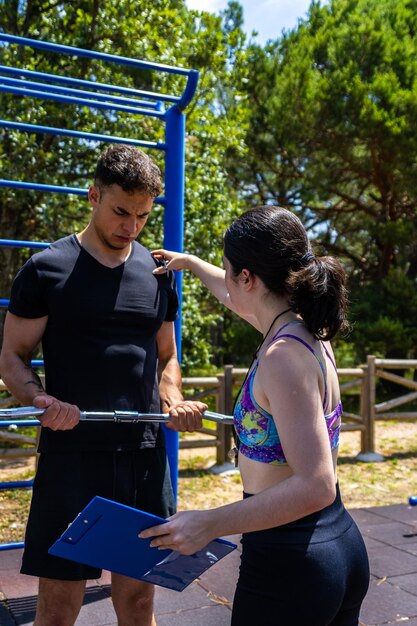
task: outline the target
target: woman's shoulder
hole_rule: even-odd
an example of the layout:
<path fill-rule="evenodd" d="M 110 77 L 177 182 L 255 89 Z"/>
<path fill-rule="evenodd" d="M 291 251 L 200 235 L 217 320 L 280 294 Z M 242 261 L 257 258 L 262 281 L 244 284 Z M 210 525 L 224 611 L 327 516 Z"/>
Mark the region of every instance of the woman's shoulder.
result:
<path fill-rule="evenodd" d="M 301 371 L 305 366 L 305 349 L 296 339 L 285 337 L 278 337 L 275 341 L 268 346 L 259 361 L 258 370 L 261 376 L 267 378 L 272 377 L 276 380 L 286 380 L 290 379 Z"/>
<path fill-rule="evenodd" d="M 292 358 L 297 359 L 301 356 L 304 357 L 307 351 L 314 353 L 320 350 L 320 342 L 316 340 L 314 336 L 309 331 L 304 323 L 297 320 L 282 327 L 275 335 L 267 347 L 265 352 L 265 356 L 270 359 L 275 358 L 281 360 L 285 354 L 285 358 Z"/>
<path fill-rule="evenodd" d="M 296 380 L 301 381 L 306 378 L 305 373 L 311 381 L 311 374 L 315 369 L 319 375 L 320 369 L 319 363 L 321 356 L 321 347 L 319 343 L 303 324 L 297 324 L 277 336 L 267 347 L 259 362 L 259 371 L 260 377 L 266 381 L 271 380 L 277 385 L 296 385 Z"/>

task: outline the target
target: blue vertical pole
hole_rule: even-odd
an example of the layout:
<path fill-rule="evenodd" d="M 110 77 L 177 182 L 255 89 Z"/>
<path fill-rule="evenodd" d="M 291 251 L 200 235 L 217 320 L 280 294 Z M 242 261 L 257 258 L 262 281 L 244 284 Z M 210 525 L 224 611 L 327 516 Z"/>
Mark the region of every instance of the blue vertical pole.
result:
<path fill-rule="evenodd" d="M 178 107 L 174 106 L 166 111 L 166 140 L 165 163 L 165 195 L 164 232 L 164 248 L 183 252 L 184 210 L 185 146 L 185 116 Z M 170 468 L 173 489 L 176 499 L 178 492 L 178 458 L 179 438 L 177 433 L 165 428 L 168 460 Z M 179 300 L 179 314 L 175 324 L 176 340 L 179 360 L 181 361 L 182 304 L 182 273 L 177 273 L 176 277 Z"/>

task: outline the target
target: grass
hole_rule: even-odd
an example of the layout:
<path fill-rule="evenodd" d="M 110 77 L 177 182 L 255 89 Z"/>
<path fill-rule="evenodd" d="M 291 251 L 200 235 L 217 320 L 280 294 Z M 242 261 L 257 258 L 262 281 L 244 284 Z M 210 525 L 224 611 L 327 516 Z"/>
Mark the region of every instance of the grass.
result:
<path fill-rule="evenodd" d="M 365 463 L 356 461 L 356 456 L 360 450 L 359 432 L 342 432 L 338 468 L 338 476 L 343 499 L 347 508 L 379 506 L 397 503 L 407 503 L 410 495 L 417 495 L 417 422 L 388 422 L 377 422 L 375 436 L 377 452 L 384 455 L 386 461 L 379 463 Z M 182 510 L 196 508 L 203 509 L 222 505 L 242 498 L 242 487 L 239 474 L 225 474 L 217 475 L 207 470 L 216 463 L 214 448 L 180 450 L 179 457 L 178 496 L 178 508 Z M 22 541 L 31 495 L 30 490 L 0 490 L 0 543 Z M 32 477 L 34 462 L 30 460 L 0 461 L 0 481 L 25 480 Z"/>
<path fill-rule="evenodd" d="M 19 541 L 23 541 L 25 526 L 31 498 L 31 489 L 0 490 L 0 543 L 6 543 Z M 31 468 L 15 472 L 9 470 L 4 471 L 0 468 L 0 480 L 5 481 L 27 480 L 33 477 L 33 460 L 31 460 Z M 13 460 L 13 465 L 17 462 Z M 2 461 L 2 465 L 7 464 Z"/>

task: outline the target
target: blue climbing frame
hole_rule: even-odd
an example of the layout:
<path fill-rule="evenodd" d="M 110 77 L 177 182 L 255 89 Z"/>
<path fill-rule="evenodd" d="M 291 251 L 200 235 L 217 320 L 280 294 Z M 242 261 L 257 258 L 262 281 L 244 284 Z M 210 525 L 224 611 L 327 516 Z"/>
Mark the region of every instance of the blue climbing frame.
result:
<path fill-rule="evenodd" d="M 148 149 L 162 150 L 165 154 L 165 196 L 157 198 L 156 202 L 164 206 L 164 248 L 183 251 L 185 140 L 185 116 L 183 112 L 194 96 L 198 81 L 198 71 L 108 54 L 0 33 L 0 45 L 12 45 L 25 46 L 59 54 L 92 59 L 107 63 L 184 76 L 185 86 L 180 94 L 169 94 L 157 93 L 63 76 L 27 70 L 20 68 L 0 65 L 0 91 L 24 97 L 30 97 L 56 101 L 66 105 L 76 104 L 90 108 L 125 112 L 140 116 L 148 116 L 160 119 L 165 126 L 165 142 L 137 139 L 22 123 L 12 120 L 0 119 L 0 127 L 31 133 L 42 133 L 77 138 L 84 141 L 124 143 Z M 42 192 L 87 195 L 87 189 L 41 184 L 31 181 L 0 180 L 0 187 L 37 190 Z M 165 428 L 168 457 L 175 496 L 178 488 L 178 435 Z M 7 246 L 31 248 L 45 248 L 49 243 L 0 239 L 0 246 Z M 176 335 L 178 354 L 181 359 L 181 330 L 182 274 L 178 273 L 177 278 L 180 306 L 180 312 L 176 325 Z M 17 481 L 13 483 L 0 483 L 0 488 L 18 488 L 31 487 L 33 481 Z M 23 543 L 1 544 L 0 549 L 21 548 Z M 7 307 L 8 299 L 0 299 L 0 306 Z M 31 365 L 38 367 L 43 365 L 43 361 L 33 361 Z"/>

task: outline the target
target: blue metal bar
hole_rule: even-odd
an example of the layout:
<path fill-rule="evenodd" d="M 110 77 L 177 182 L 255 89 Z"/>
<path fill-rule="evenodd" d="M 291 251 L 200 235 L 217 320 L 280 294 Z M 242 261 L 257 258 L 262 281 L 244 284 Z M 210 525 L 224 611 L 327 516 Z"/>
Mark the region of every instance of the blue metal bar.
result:
<path fill-rule="evenodd" d="M 17 419 L 12 420 L 0 420 L 0 427 L 5 427 L 14 426 L 14 425 L 22 427 L 23 426 L 37 426 L 41 425 L 40 421 L 35 419 Z"/>
<path fill-rule="evenodd" d="M 190 102 L 195 94 L 198 82 L 199 72 L 195 70 L 190 70 L 190 74 L 187 83 L 186 87 L 178 104 L 178 108 L 183 111 Z"/>
<path fill-rule="evenodd" d="M 65 193 L 86 196 L 88 195 L 88 190 L 77 188 L 34 183 L 19 181 L 15 181 L 3 179 L 0 179 L 0 187 L 8 187 L 54 193 Z M 162 205 L 166 203 L 165 197 L 159 197 L 154 199 L 154 203 Z"/>
<path fill-rule="evenodd" d="M 50 185 L 18 181 L 14 181 L 10 180 L 0 179 L 0 187 L 9 187 L 23 189 L 34 190 L 43 192 L 60 193 L 74 194 L 76 195 L 87 196 L 89 190 L 83 189 L 70 187 Z"/>
<path fill-rule="evenodd" d="M 0 84 L 0 91 L 22 96 L 29 96 L 61 102 L 65 103 L 82 105 L 90 108 L 94 108 L 119 111 L 129 113 L 139 114 L 152 117 L 163 118 L 165 114 L 160 112 L 121 105 L 116 105 L 109 103 L 102 102 L 85 98 L 79 98 L 30 89 L 28 84 L 25 88 L 15 87 L 8 85 L 4 85 Z"/>
<path fill-rule="evenodd" d="M 16 189 L 31 189 L 35 191 L 39 191 L 53 193 L 71 193 L 80 196 L 88 196 L 88 189 L 80 189 L 77 187 L 64 187 L 57 185 L 44 185 L 40 183 L 28 183 L 17 180 L 7 180 L 3 178 L 0 178 L 0 187 L 13 187 Z M 159 198 L 155 198 L 154 203 L 157 204 L 166 204 L 166 198 L 162 196 Z M 27 246 L 31 248 L 33 246 Z"/>
<path fill-rule="evenodd" d="M 159 100 L 165 102 L 180 103 L 181 97 L 167 94 L 160 94 L 143 90 L 113 85 L 92 81 L 78 79 L 56 75 L 0 65 L 0 72 L 5 74 L 18 75 L 30 78 L 37 78 L 43 80 L 48 80 L 67 85 L 89 87 L 98 90 L 135 96 L 142 96 L 154 100 Z"/>
<path fill-rule="evenodd" d="M 17 488 L 21 489 L 28 488 L 32 488 L 34 480 L 30 479 L 31 480 L 22 481 L 18 481 L 4 482 L 0 483 L 0 489 L 13 489 Z"/>
<path fill-rule="evenodd" d="M 46 248 L 51 244 L 44 242 L 37 242 L 20 240 L 0 239 L 0 246 L 20 247 L 37 248 Z"/>
<path fill-rule="evenodd" d="M 83 57 L 127 65 L 139 68 L 147 69 L 188 76 L 192 70 L 151 62 L 142 61 L 126 57 L 97 52 L 84 49 L 37 40 L 0 33 L 0 41 L 4 41 L 30 47 L 42 49 L 69 55 Z"/>
<path fill-rule="evenodd" d="M 172 106 L 166 113 L 166 141 L 165 164 L 165 186 L 166 202 L 164 216 L 164 248 L 179 251 L 183 251 L 184 197 L 184 187 L 185 165 L 184 155 L 185 133 L 185 116 L 177 106 Z M 171 478 L 175 499 L 178 494 L 178 460 L 179 440 L 178 433 L 164 427 L 168 458 L 171 474 Z M 182 273 L 177 272 L 176 276 L 179 299 L 179 316 L 175 323 L 178 358 L 181 362 L 182 304 Z"/>
<path fill-rule="evenodd" d="M 88 87 L 94 90 L 91 94 L 95 99 L 90 99 L 90 93 L 37 84 L 0 77 L 0 91 L 79 105 L 96 109 L 107 109 L 160 118 L 166 121 L 166 144 L 159 144 L 165 151 L 165 181 L 166 197 L 157 198 L 155 202 L 166 206 L 164 221 L 165 232 L 164 247 L 183 251 L 184 168 L 185 119 L 182 110 L 189 104 L 195 93 L 198 80 L 198 71 L 153 63 L 25 38 L 0 33 L 0 41 L 72 55 L 187 76 L 187 82 L 181 97 L 151 93 L 70 78 L 56 76 L 3 67 L 3 73 L 28 77 L 79 87 Z M 45 132 L 101 141 L 125 141 L 121 138 L 104 136 L 39 126 L 4 121 L 0 125 L 30 132 Z M 0 185 L 24 189 L 30 189 L 55 193 L 73 193 L 79 195 L 87 195 L 87 190 L 77 188 L 4 180 L 0 180 Z M 178 490 L 178 434 L 164 427 L 167 441 L 167 453 L 175 496 Z M 127 95 L 139 95 L 159 100 L 155 103 L 136 103 L 136 107 L 131 106 L 133 101 L 118 97 L 98 96 L 96 90 L 100 90 Z M 176 326 L 176 337 L 179 360 L 181 359 L 181 314 Z M 15 425 L 39 425 L 38 419 L 12 421 Z M 39 242 L 20 242 L 20 247 L 45 247 L 50 244 L 39 244 Z M 0 550 L 24 547 L 24 543 L 0 544 Z M 182 299 L 182 275 L 178 273 L 177 280 L 180 302 L 180 314 Z M 43 367 L 43 360 L 32 360 L 32 367 Z M 174 102 L 176 105 L 165 111 L 163 102 Z M 0 240 L 0 245 L 8 245 L 8 240 Z M 0 300 L 0 305 L 8 304 L 9 300 Z M 158 147 L 149 143 L 146 147 Z M 134 145 L 145 145 L 137 141 Z M 77 96 L 67 95 L 75 92 Z M 155 111 L 148 109 L 155 106 Z M 2 426 L 9 422 L 3 422 Z"/>
<path fill-rule="evenodd" d="M 14 543 L 10 543 L 0 544 L 0 551 L 3 551 L 11 549 L 19 549 L 24 548 L 24 542 L 16 542 Z"/>
<path fill-rule="evenodd" d="M 98 59 L 112 63 L 119 63 L 148 70 L 158 70 L 158 72 L 166 72 L 169 74 L 179 74 L 187 77 L 192 70 L 181 67 L 174 67 L 171 65 L 165 65 L 161 63 L 152 63 L 149 61 L 141 61 L 103 52 L 96 52 L 92 50 L 85 50 L 82 48 L 76 48 L 46 41 L 40 41 L 37 39 L 29 39 L 26 37 L 18 37 L 14 35 L 6 35 L 6 33 L 0 33 L 0 41 L 6 41 L 9 43 L 16 43 L 22 46 L 29 46 L 32 48 L 39 48 L 43 50 L 48 50 L 62 54 L 69 54 L 73 56 L 86 57 L 89 59 Z"/>
<path fill-rule="evenodd" d="M 121 137 L 77 131 L 31 124 L 27 124 L 5 120 L 0 120 L 0 127 L 13 129 L 36 133 L 41 133 L 66 136 L 90 140 L 91 141 L 100 141 L 112 143 L 120 143 L 162 150 L 165 150 L 165 143 L 137 140 Z"/>
<path fill-rule="evenodd" d="M 164 218 L 164 247 L 176 251 L 183 252 L 184 215 L 184 191 L 185 169 L 185 153 L 184 149 L 185 137 L 185 115 L 174 105 L 166 112 L 166 141 L 165 164 L 165 188 L 166 200 Z M 180 305 L 179 318 L 176 322 L 176 331 L 178 356 L 181 361 L 181 341 L 182 331 L 181 322 L 182 292 L 182 273 L 178 272 L 176 276 Z"/>
<path fill-rule="evenodd" d="M 127 98 L 111 95 L 92 92 L 79 89 L 73 89 L 69 87 L 64 87 L 37 82 L 24 80 L 17 78 L 11 78 L 0 76 L 0 83 L 7 85 L 26 88 L 32 90 L 37 90 L 44 91 L 48 93 L 53 93 L 89 99 L 93 96 L 96 100 L 121 105 L 125 105 L 137 107 L 147 107 L 156 108 L 156 103 L 143 100 L 135 100 L 131 98 Z"/>

